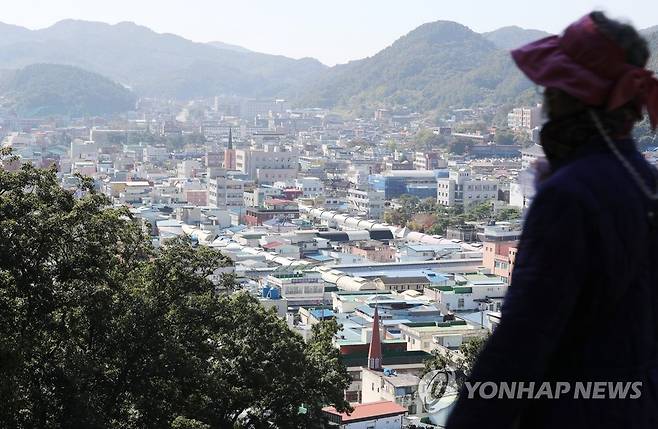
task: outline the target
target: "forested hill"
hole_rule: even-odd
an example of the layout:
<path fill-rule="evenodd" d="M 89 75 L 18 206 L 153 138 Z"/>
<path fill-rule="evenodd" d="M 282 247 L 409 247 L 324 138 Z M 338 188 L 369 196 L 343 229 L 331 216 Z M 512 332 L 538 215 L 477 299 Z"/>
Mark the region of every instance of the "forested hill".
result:
<path fill-rule="evenodd" d="M 0 62 L 3 68 L 17 69 L 35 63 L 56 63 L 74 65 L 103 75 L 115 81 L 130 87 L 140 95 L 186 99 L 196 97 L 224 94 L 244 96 L 278 96 L 285 93 L 291 87 L 307 81 L 327 67 L 316 60 L 308 58 L 294 59 L 282 56 L 251 52 L 215 42 L 211 43 L 197 43 L 173 34 L 162 34 L 131 22 L 123 22 L 112 25 L 104 23 L 75 20 L 64 20 L 44 29 L 34 30 L 0 23 Z"/>
<path fill-rule="evenodd" d="M 72 66 L 52 64 L 33 64 L 18 70 L 6 71 L 0 75 L 0 94 L 5 108 L 25 117 L 63 116 L 74 117 L 105 115 L 131 110 L 135 103 L 135 95 L 123 86 L 97 74 Z"/>
<path fill-rule="evenodd" d="M 500 48 L 483 36 L 458 23 L 446 21 L 439 21 L 422 25 L 372 57 L 337 66 L 325 72 L 322 77 L 300 94 L 300 104 L 310 105 L 378 108 L 403 105 L 421 110 L 444 108 L 451 106 L 469 106 L 481 102 L 507 102 L 526 95 L 531 85 L 515 68 L 507 50 Z"/>

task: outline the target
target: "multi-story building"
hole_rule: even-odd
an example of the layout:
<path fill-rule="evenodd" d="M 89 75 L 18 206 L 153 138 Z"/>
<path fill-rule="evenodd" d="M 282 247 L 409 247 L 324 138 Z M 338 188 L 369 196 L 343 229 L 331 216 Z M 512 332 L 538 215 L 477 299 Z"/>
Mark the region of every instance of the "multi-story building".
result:
<path fill-rule="evenodd" d="M 245 182 L 241 180 L 229 178 L 224 176 L 219 176 L 208 180 L 208 203 L 210 206 L 223 208 L 227 209 L 232 208 L 239 208 L 244 207 L 244 186 Z"/>
<path fill-rule="evenodd" d="M 437 180 L 437 200 L 439 204 L 446 206 L 467 206 L 480 203 L 487 201 L 497 200 L 499 184 L 497 180 L 472 177 L 470 170 L 462 169 L 450 171 L 449 178 L 442 178 Z"/>
<path fill-rule="evenodd" d="M 533 107 L 526 107 L 514 108 L 508 115 L 508 127 L 512 129 L 521 130 L 519 129 L 531 130 L 537 127 L 541 124 L 541 106 L 537 106 Z"/>
<path fill-rule="evenodd" d="M 348 192 L 348 209 L 350 213 L 372 219 L 379 219 L 383 216 L 384 212 L 385 197 L 383 192 L 379 192 L 371 189 L 367 190 L 361 189 L 350 189 Z"/>
<path fill-rule="evenodd" d="M 312 198 L 317 196 L 324 195 L 325 188 L 323 182 L 317 177 L 304 177 L 300 178 L 297 178 L 295 182 L 295 188 L 301 190 L 304 198 Z"/>
<path fill-rule="evenodd" d="M 437 194 L 437 178 L 444 178 L 448 176 L 448 170 L 428 170 L 424 171 L 412 170 L 399 170 L 395 171 L 387 171 L 381 174 L 369 176 L 369 182 L 373 189 L 383 192 L 387 200 L 400 197 L 402 195 L 412 195 L 421 198 L 434 198 Z"/>
<path fill-rule="evenodd" d="M 447 167 L 447 162 L 441 158 L 440 154 L 436 152 L 416 152 L 414 158 L 414 170 L 434 170 Z"/>
<path fill-rule="evenodd" d="M 324 299 L 324 283 L 321 277 L 321 273 L 317 271 L 307 270 L 298 270 L 287 272 L 275 272 L 267 276 L 265 281 L 269 287 L 275 287 L 280 291 L 280 295 L 288 301 L 289 305 L 319 305 L 323 303 Z"/>
<path fill-rule="evenodd" d="M 472 338 L 483 336 L 489 331 L 485 330 L 461 320 L 448 320 L 443 322 L 408 322 L 400 324 L 401 338 L 407 342 L 407 350 L 422 350 L 429 353 L 441 346 L 450 349 L 454 349 L 460 347 L 462 343 Z"/>
<path fill-rule="evenodd" d="M 245 190 L 243 195 L 245 207 L 263 207 L 265 201 L 269 199 L 276 198 L 282 198 L 282 190 L 278 188 L 270 187 L 256 187 L 249 190 Z"/>
<path fill-rule="evenodd" d="M 296 202 L 284 199 L 271 198 L 264 201 L 261 207 L 251 207 L 246 209 L 245 214 L 245 222 L 249 225 L 261 225 L 265 222 L 272 219 L 278 219 L 283 223 L 299 217 L 299 210 L 298 205 Z"/>
<path fill-rule="evenodd" d="M 259 183 L 266 183 L 270 184 L 279 181 L 287 181 L 296 179 L 298 168 L 298 154 L 295 152 L 271 151 L 265 151 L 249 149 L 237 149 L 235 152 L 235 168 L 243 173 L 248 175 L 250 179 L 259 181 Z"/>
<path fill-rule="evenodd" d="M 499 311 L 501 306 L 503 297 L 507 291 L 508 284 L 498 276 L 493 274 L 467 274 L 463 275 L 455 275 L 455 285 L 436 286 L 437 301 L 445 306 L 452 311 L 473 311 L 482 309 L 483 303 L 489 302 L 487 309 Z"/>
<path fill-rule="evenodd" d="M 518 248 L 518 241 L 490 241 L 483 244 L 483 266 L 491 271 L 491 273 L 500 277 L 509 283 L 514 266 L 514 264 Z"/>

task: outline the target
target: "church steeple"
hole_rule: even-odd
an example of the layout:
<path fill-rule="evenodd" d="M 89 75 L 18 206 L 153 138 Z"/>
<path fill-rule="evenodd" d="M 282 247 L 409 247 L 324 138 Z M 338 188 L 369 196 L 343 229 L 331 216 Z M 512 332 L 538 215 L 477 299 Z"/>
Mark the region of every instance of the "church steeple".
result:
<path fill-rule="evenodd" d="M 368 367 L 370 370 L 381 371 L 382 369 L 382 352 L 380 332 L 379 325 L 380 322 L 378 312 L 378 308 L 379 307 L 375 306 L 373 321 L 372 333 L 372 337 L 370 342 L 368 360 Z"/>
<path fill-rule="evenodd" d="M 235 151 L 233 147 L 232 133 L 232 129 L 233 128 L 229 127 L 229 132 L 227 148 L 224 154 L 224 168 L 228 170 L 236 170 L 236 156 Z"/>

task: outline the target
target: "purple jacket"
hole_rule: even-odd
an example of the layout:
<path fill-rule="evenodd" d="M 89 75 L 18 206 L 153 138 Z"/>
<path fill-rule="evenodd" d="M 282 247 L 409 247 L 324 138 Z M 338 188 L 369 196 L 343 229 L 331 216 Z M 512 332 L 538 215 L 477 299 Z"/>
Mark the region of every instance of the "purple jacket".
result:
<path fill-rule="evenodd" d="M 658 219 L 652 226 L 647 213 L 653 209 L 658 217 L 658 205 L 644 196 L 632 178 L 603 142 L 595 142 L 582 149 L 576 156 L 560 166 L 539 188 L 528 214 L 520 242 L 510 287 L 503 306 L 501 321 L 482 352 L 470 376 L 470 381 L 579 382 L 641 382 L 641 397 L 634 399 L 573 399 L 573 394 L 562 395 L 559 399 L 484 399 L 477 396 L 470 400 L 463 391 L 448 421 L 448 429 L 477 428 L 610 428 L 657 429 L 658 422 Z M 617 141 L 619 149 L 650 186 L 655 190 L 651 167 L 637 150 L 632 140 Z"/>

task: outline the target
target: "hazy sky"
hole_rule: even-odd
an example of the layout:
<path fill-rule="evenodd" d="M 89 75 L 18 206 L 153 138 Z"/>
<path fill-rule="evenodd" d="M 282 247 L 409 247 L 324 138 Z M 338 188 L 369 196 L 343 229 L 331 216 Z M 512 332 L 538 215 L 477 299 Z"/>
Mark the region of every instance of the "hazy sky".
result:
<path fill-rule="evenodd" d="M 7 0 L 1 0 L 0 21 L 33 29 L 46 27 L 61 19 L 70 18 L 108 22 L 133 21 L 159 32 L 174 33 L 195 41 L 203 42 L 217 40 L 240 45 L 256 51 L 296 57 L 311 56 L 331 65 L 372 55 L 422 23 L 438 20 L 453 20 L 468 26 L 475 31 L 482 32 L 509 25 L 559 32 L 570 22 L 595 8 L 604 10 L 614 17 L 627 19 L 640 28 L 658 24 L 658 0 L 534 0 L 300 0 Z"/>

